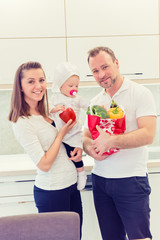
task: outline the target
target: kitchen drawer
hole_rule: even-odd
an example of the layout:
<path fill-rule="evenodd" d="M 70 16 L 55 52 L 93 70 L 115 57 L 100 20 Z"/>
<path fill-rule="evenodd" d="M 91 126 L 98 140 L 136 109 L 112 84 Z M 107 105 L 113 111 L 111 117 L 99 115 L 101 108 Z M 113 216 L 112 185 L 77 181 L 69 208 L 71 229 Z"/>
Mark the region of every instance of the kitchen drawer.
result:
<path fill-rule="evenodd" d="M 0 205 L 0 217 L 7 216 L 18 215 L 25 214 L 36 213 L 38 212 L 36 207 L 34 201 L 28 201 L 24 202 L 26 201 L 22 202 L 12 202 L 8 203 L 8 202 L 2 204 L 1 202 Z"/>
<path fill-rule="evenodd" d="M 0 199 L 1 197 L 18 196 L 29 195 L 33 195 L 33 191 L 34 181 L 20 181 L 16 182 L 10 182 L 0 183 Z"/>

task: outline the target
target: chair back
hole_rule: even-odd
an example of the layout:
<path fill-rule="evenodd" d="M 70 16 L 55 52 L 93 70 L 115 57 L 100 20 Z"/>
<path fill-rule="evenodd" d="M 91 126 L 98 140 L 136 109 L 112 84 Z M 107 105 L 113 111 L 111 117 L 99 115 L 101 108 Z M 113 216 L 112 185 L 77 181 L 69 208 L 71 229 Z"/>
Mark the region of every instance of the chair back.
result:
<path fill-rule="evenodd" d="M 20 215 L 14 216 L 0 217 L 0 240 L 80 240 L 80 222 L 79 215 L 74 212 L 51 212 L 49 213 L 39 213 Z"/>

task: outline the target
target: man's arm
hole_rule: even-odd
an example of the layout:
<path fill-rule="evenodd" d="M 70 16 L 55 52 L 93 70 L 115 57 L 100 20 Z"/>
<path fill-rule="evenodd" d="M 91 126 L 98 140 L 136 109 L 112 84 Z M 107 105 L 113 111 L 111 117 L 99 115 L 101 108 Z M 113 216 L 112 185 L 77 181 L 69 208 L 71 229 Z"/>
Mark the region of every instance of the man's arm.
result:
<path fill-rule="evenodd" d="M 93 141 L 93 147 L 100 155 L 112 148 L 126 149 L 139 147 L 150 144 L 153 142 L 155 134 L 156 126 L 156 116 L 145 116 L 137 119 L 137 121 L 138 129 L 134 131 L 128 133 L 117 135 L 108 135 L 110 134 L 104 132 L 98 125 L 97 129 L 100 133 L 99 137 Z"/>

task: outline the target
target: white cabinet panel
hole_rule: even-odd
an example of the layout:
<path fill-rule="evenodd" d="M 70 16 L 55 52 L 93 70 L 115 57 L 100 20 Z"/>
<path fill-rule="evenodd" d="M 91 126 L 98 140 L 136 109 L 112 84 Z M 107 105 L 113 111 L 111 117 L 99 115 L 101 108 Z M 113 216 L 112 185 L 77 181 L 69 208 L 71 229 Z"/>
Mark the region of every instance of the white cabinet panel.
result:
<path fill-rule="evenodd" d="M 9 216 L 25 214 L 37 213 L 38 212 L 34 202 L 32 201 L 28 201 L 30 202 L 13 202 L 7 203 L 9 202 L 2 204 L 0 204 L 0 217 Z M 24 199 L 19 198 L 19 201 L 24 201 Z"/>
<path fill-rule="evenodd" d="M 4 196 L 5 197 L 18 196 L 33 195 L 33 191 L 34 181 L 28 181 L 24 182 L 12 182 L 4 183 L 0 183 L 0 203 L 1 201 L 1 197 L 3 201 Z"/>
<path fill-rule="evenodd" d="M 55 67 L 59 62 L 64 61 L 66 60 L 66 56 L 65 39 L 62 39 L 57 38 L 53 39 L 0 39 L 0 67 L 1 65 L 0 74 L 0 84 L 14 83 L 13 82 L 15 73 L 18 67 L 23 63 L 29 61 L 37 61 L 41 63 L 46 73 L 48 82 L 52 80 L 53 72 Z"/>
<path fill-rule="evenodd" d="M 82 240 L 90 240 L 88 239 L 97 240 L 102 240 L 102 239 L 96 214 L 93 199 L 93 195 L 92 191 L 82 191 L 81 194 L 82 199 L 83 213 L 83 217 L 82 234 Z"/>
<path fill-rule="evenodd" d="M 151 207 L 151 231 L 153 236 L 153 240 L 157 240 L 160 239 L 160 230 L 159 226 L 160 218 L 160 173 L 152 173 L 154 174 L 149 174 L 149 179 L 151 187 L 150 203 Z"/>
<path fill-rule="evenodd" d="M 64 13 L 64 1 L 62 0 L 23 0 L 1 0 L 0 3 L 0 37 L 39 37 L 64 36 L 65 32 Z"/>
<path fill-rule="evenodd" d="M 113 1 L 105 0 L 66 0 L 66 6 L 67 26 L 67 30 L 68 36 L 92 36 L 111 35 L 144 34 L 158 34 L 159 30 L 158 25 L 159 20 L 158 17 L 158 0 L 111 0 Z"/>
<path fill-rule="evenodd" d="M 15 182 L 17 181 L 9 182 L 1 182 L 0 185 L 0 217 L 4 216 L 15 215 L 23 214 L 36 213 L 37 211 L 37 209 L 34 202 L 33 192 L 34 180 L 30 180 L 32 181 L 21 181 Z"/>
<path fill-rule="evenodd" d="M 123 37 L 100 37 L 68 39 L 68 52 L 69 60 L 75 64 L 79 67 L 82 74 L 82 79 L 86 81 L 86 74 L 91 74 L 87 61 L 87 52 L 94 47 L 101 46 L 106 46 L 111 48 L 114 52 L 119 61 L 121 74 L 122 73 L 133 79 L 159 78 L 159 36 L 125 36 Z M 87 80 L 94 79 L 91 77 L 87 79 Z"/>

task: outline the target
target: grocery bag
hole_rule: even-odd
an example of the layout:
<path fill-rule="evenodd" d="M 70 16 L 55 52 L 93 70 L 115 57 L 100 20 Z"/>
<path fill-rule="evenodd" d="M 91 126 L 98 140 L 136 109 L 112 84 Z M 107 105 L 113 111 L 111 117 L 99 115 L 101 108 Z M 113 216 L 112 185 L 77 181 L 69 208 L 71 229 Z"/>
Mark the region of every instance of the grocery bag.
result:
<path fill-rule="evenodd" d="M 112 135 L 113 134 L 119 134 L 124 133 L 124 132 L 126 128 L 125 115 L 123 118 L 119 119 L 112 119 L 110 118 L 102 119 L 98 116 L 92 115 L 88 115 L 88 127 L 91 134 L 93 140 L 97 138 L 99 135 L 99 133 L 97 129 L 96 130 L 96 125 L 100 126 L 100 128 L 104 130 L 106 132 Z M 109 155 L 110 155 L 119 151 L 118 147 L 113 149 L 111 149 L 104 153 L 102 154 Z"/>

